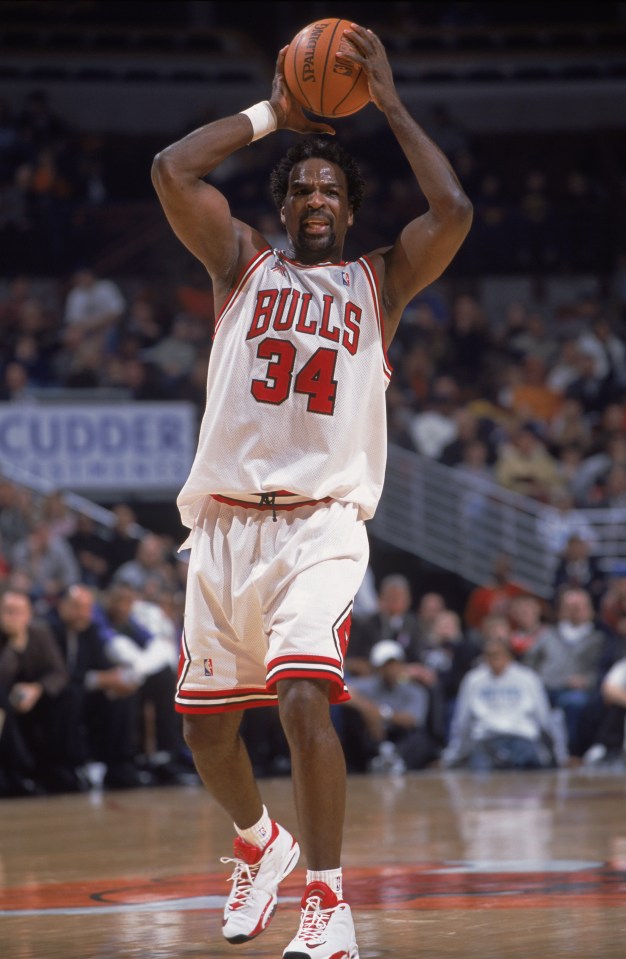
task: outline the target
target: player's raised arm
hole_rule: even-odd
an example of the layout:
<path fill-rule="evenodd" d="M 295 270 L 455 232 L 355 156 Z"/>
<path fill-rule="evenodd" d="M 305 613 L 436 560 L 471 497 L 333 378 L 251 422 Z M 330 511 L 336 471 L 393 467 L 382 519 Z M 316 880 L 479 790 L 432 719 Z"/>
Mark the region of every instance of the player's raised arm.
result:
<path fill-rule="evenodd" d="M 446 157 L 409 114 L 398 95 L 384 46 L 377 36 L 368 30 L 354 24 L 345 35 L 358 50 L 346 56 L 361 65 L 367 74 L 372 100 L 384 114 L 415 175 L 418 184 L 429 204 L 428 211 L 405 226 L 391 247 L 382 253 L 383 260 L 381 273 L 386 339 L 389 343 L 397 327 L 404 307 L 422 289 L 441 275 L 460 247 L 470 228 L 472 217 L 472 206 Z"/>
<path fill-rule="evenodd" d="M 289 129 L 301 133 L 334 132 L 328 125 L 310 121 L 288 91 L 283 74 L 285 47 L 279 54 L 270 98 L 242 112 L 210 123 L 194 131 L 162 151 L 155 157 L 152 167 L 152 180 L 169 222 L 179 239 L 206 267 L 215 282 L 227 288 L 236 276 L 241 265 L 265 245 L 263 238 L 253 230 L 232 217 L 228 202 L 223 194 L 203 179 L 235 151 L 278 129 Z"/>
<path fill-rule="evenodd" d="M 232 217 L 229 205 L 222 193 L 202 179 L 231 154 L 252 140 L 252 128 L 249 118 L 241 113 L 214 122 L 199 128 L 162 151 L 155 157 L 152 167 L 152 181 L 170 225 L 179 239 L 205 266 L 215 281 L 220 280 L 226 283 L 235 276 L 241 253 L 240 231 Z"/>

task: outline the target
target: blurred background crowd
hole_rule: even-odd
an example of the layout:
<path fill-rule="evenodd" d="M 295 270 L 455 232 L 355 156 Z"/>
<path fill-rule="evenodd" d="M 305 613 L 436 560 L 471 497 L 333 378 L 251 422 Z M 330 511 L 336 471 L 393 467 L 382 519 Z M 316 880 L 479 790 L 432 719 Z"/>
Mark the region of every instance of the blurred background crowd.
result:
<path fill-rule="evenodd" d="M 622 3 L 545 5 L 533 22 L 521 4 L 388 3 L 381 25 L 379 4 L 346 4 L 342 12 L 381 32 L 403 94 L 415 115 L 450 158 L 476 210 L 471 235 L 445 277 L 410 303 L 390 354 L 395 373 L 388 392 L 389 443 L 553 509 L 541 541 L 554 556 L 553 579 L 539 596 L 515 575 L 515 556 L 504 538 L 492 559 L 492 579 L 458 581 L 372 542 L 372 567 L 356 603 L 348 669 L 353 705 L 335 711 L 350 769 L 404 771 L 434 764 L 521 767 L 612 761 L 622 756 L 626 696 L 626 555 L 618 553 L 607 567 L 588 511 L 608 510 L 626 529 L 626 135 L 614 107 L 625 78 L 626 10 Z M 194 126 L 267 96 L 276 49 L 305 24 L 290 4 L 150 3 L 150 25 L 144 24 L 146 4 L 3 3 L 0 80 L 0 407 L 50 402 L 186 401 L 202 416 L 214 318 L 210 280 L 169 232 L 151 190 L 149 171 L 153 154 Z M 0 481 L 0 795 L 195 781 L 172 703 L 181 630 L 186 564 L 176 552 L 182 536 L 172 502 L 145 501 L 140 493 L 99 501 L 104 510 L 78 508 L 64 490 L 16 481 L 9 469 Z M 366 174 L 367 196 L 352 233 L 350 255 L 385 244 L 423 203 L 387 130 L 371 108 L 336 125 Z M 255 224 L 278 247 L 285 243 L 268 191 L 268 175 L 289 135 L 278 134 L 233 157 L 218 173 L 236 216 Z M 260 709 L 243 724 L 259 774 L 288 772 L 288 754 L 273 712 Z M 330 13 L 326 3 L 307 6 L 307 21 Z M 564 88 L 567 108 L 549 99 Z"/>

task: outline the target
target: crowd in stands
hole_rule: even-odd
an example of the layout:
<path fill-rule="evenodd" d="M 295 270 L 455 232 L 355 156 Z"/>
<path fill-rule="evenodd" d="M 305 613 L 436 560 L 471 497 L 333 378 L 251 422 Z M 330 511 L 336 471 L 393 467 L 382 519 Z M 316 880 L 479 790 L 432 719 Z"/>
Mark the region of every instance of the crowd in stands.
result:
<path fill-rule="evenodd" d="M 389 355 L 396 372 L 388 394 L 390 439 L 450 466 L 492 478 L 510 490 L 553 503 L 569 496 L 573 506 L 622 506 L 626 499 L 626 351 L 622 336 L 626 319 L 626 228 L 620 218 L 622 181 L 608 173 L 620 164 L 616 154 L 604 169 L 584 145 L 570 154 L 555 147 L 558 160 L 544 153 L 544 171 L 526 168 L 505 149 L 499 156 L 499 179 L 508 178 L 506 213 L 496 214 L 496 178 L 474 141 L 444 107 L 435 107 L 428 118 L 435 136 L 452 157 L 476 210 L 471 234 L 454 262 L 448 287 L 430 289 L 409 305 Z M 135 400 L 187 399 L 202 411 L 214 316 L 209 277 L 187 256 L 184 271 L 168 282 L 154 274 L 139 277 L 99 275 L 93 264 L 99 253 L 85 234 L 96 209 L 110 200 L 108 158 L 116 152 L 74 130 L 56 114 L 45 92 L 33 91 L 21 105 L 0 104 L 0 267 L 4 282 L 0 290 L 0 401 L 21 401 L 51 389 L 106 389 Z M 356 127 L 341 132 L 357 157 L 364 156 L 370 197 L 352 234 L 360 252 L 389 240 L 409 210 L 420 212 L 406 169 L 390 165 L 383 137 L 368 138 Z M 255 154 L 241 150 L 228 166 L 223 185 L 243 219 L 255 221 L 278 246 L 283 242 L 279 221 L 268 200 L 266 174 L 276 156 L 263 141 Z M 507 297 L 488 309 L 482 304 L 477 277 L 506 272 L 589 277 L 589 289 L 556 303 Z M 558 194 L 571 192 L 579 202 L 564 205 L 548 195 L 551 178 Z M 36 257 L 39 244 L 44 258 L 20 261 L 21 248 Z"/>
<path fill-rule="evenodd" d="M 623 339 L 625 302 L 609 302 L 590 293 L 565 305 L 560 315 L 538 313 L 522 302 L 507 303 L 504 317 L 488 315 L 477 296 L 466 292 L 450 297 L 432 293 L 417 298 L 407 311 L 389 354 L 395 373 L 388 394 L 390 440 L 448 465 L 493 479 L 512 491 L 562 506 L 565 497 L 579 507 L 622 506 L 626 503 L 626 350 Z M 47 390 L 113 390 L 132 400 L 189 400 L 202 413 L 213 318 L 210 289 L 202 289 L 195 276 L 177 285 L 165 298 L 156 280 L 123 285 L 83 267 L 73 275 L 66 290 L 20 277 L 11 282 L 0 299 L 0 401 L 16 402 L 44 396 Z"/>
<path fill-rule="evenodd" d="M 351 770 L 358 772 L 381 769 L 395 773 L 437 766 L 477 770 L 554 768 L 569 765 L 624 762 L 626 706 L 626 578 L 620 576 L 607 584 L 595 610 L 590 593 L 579 586 L 565 585 L 551 604 L 538 599 L 505 576 L 505 557 L 498 557 L 493 584 L 474 588 L 460 613 L 447 608 L 442 594 L 426 592 L 415 605 L 409 580 L 395 573 L 382 579 L 375 611 L 355 615 L 346 665 L 352 700 L 336 719 Z"/>
<path fill-rule="evenodd" d="M 448 608 L 442 594 L 429 592 L 414 600 L 412 584 L 401 574 L 386 575 L 377 589 L 370 574 L 357 597 L 345 670 L 352 701 L 332 711 L 351 772 L 383 771 L 395 774 L 429 768 L 532 769 L 623 761 L 626 711 L 626 577 L 609 578 L 595 594 L 575 581 L 564 580 L 551 603 L 536 597 L 511 579 L 509 557 L 502 555 L 495 560 L 492 581 L 472 589 L 460 610 Z M 88 790 L 100 785 L 109 789 L 198 782 L 172 706 L 182 624 L 186 565 L 176 558 L 173 542 L 138 528 L 132 510 L 124 504 L 115 508 L 115 525 L 107 531 L 66 507 L 59 493 L 38 497 L 4 479 L 0 485 L 0 532 L 4 548 L 0 604 L 0 797 Z M 289 754 L 276 711 L 265 707 L 246 714 L 242 730 L 258 775 L 280 775 L 289 772 Z"/>
<path fill-rule="evenodd" d="M 471 234 L 449 269 L 452 275 L 462 277 L 516 273 L 573 275 L 583 273 L 609 275 L 615 270 L 626 241 L 623 176 L 624 148 L 619 129 L 558 137 L 535 134 L 478 134 L 465 129 L 460 115 L 443 103 L 419 107 L 417 118 L 448 155 L 475 207 Z M 135 202 L 156 203 L 149 175 L 153 155 L 178 136 L 216 117 L 208 105 L 204 115 L 190 116 L 180 130 L 136 138 L 78 130 L 60 114 L 47 90 L 34 89 L 20 101 L 0 97 L 0 259 L 3 275 L 34 274 L 63 278 L 88 260 L 95 263 L 108 252 L 112 237 L 107 213 L 113 208 L 123 224 L 121 239 L 135 228 Z M 340 129 L 342 141 L 361 163 L 367 183 L 366 201 L 357 219 L 353 238 L 348 237 L 348 256 L 388 243 L 409 214 L 416 215 L 424 209 L 405 161 L 394 146 L 393 137 L 373 111 L 368 129 L 348 119 Z M 237 153 L 219 175 L 237 216 L 270 234 L 283 235 L 269 192 L 269 174 L 277 158 L 277 143 L 258 143 L 254 151 Z M 280 132 L 278 149 L 291 143 L 290 136 Z"/>
<path fill-rule="evenodd" d="M 558 507 L 562 512 L 575 507 L 621 507 L 626 505 L 626 349 L 623 342 L 624 304 L 609 304 L 597 296 L 585 296 L 567 305 L 560 315 L 536 313 L 521 301 L 508 303 L 501 321 L 487 314 L 477 297 L 464 292 L 453 299 L 450 309 L 427 295 L 408 310 L 389 355 L 396 370 L 389 394 L 391 440 L 455 468 L 493 480 L 512 491 Z"/>
<path fill-rule="evenodd" d="M 424 769 L 530 770 L 601 764 L 623 769 L 626 758 L 626 578 L 619 577 L 608 583 L 596 611 L 588 590 L 567 584 L 551 604 L 537 598 L 506 576 L 507 556 L 496 558 L 493 583 L 473 589 L 459 612 L 448 607 L 442 594 L 427 591 L 415 601 L 411 583 L 403 574 L 387 574 L 373 594 L 358 596 L 345 666 L 351 702 L 333 709 L 333 717 L 351 773 L 382 772 L 394 775 Z M 278 775 L 289 769 L 288 750 L 274 710 L 261 708 L 243 722 L 255 769 L 259 775 Z"/>
<path fill-rule="evenodd" d="M 347 669 L 352 702 L 333 711 L 351 771 L 401 771 L 433 767 L 534 768 L 611 757 L 622 753 L 625 706 L 626 579 L 601 567 L 584 510 L 602 507 L 626 511 L 626 253 L 614 195 L 595 170 L 568 157 L 568 171 L 534 164 L 518 179 L 507 169 L 497 175 L 458 126 L 440 112 L 430 118 L 437 138 L 450 152 L 476 207 L 475 227 L 452 272 L 452 284 L 427 290 L 409 305 L 389 354 L 395 373 L 388 391 L 389 441 L 555 508 L 541 530 L 542 543 L 558 558 L 551 599 L 540 600 L 512 581 L 505 559 L 494 564 L 494 581 L 475 590 L 464 609 L 447 609 L 443 599 L 397 577 L 382 582 L 369 609 L 356 605 Z M 102 778 L 107 789 L 196 780 L 173 704 L 186 568 L 169 537 L 139 531 L 131 508 L 119 503 L 111 530 L 67 508 L 61 493 L 38 497 L 5 478 L 0 482 L 0 796 L 88 789 Z M 18 110 L 0 102 L 0 403 L 36 402 L 57 391 L 109 391 L 132 400 L 188 400 L 202 415 L 214 317 L 209 279 L 191 264 L 176 280 L 101 273 L 93 266 L 99 256 L 97 215 L 112 193 L 102 140 L 77 135 L 53 111 L 45 96 L 35 91 Z M 356 223 L 359 252 L 389 238 L 409 207 L 419 210 L 403 171 L 387 167 L 385 180 L 377 176 L 371 143 L 365 150 L 354 132 L 354 155 L 367 155 L 371 216 Z M 601 273 L 602 283 L 555 304 L 511 298 L 488 310 L 480 299 L 480 274 Z M 290 762 L 275 710 L 253 710 L 244 718 L 244 732 L 259 774 L 286 773 Z M 245 151 L 227 173 L 243 219 L 254 219 L 280 245 L 280 224 L 268 204 L 262 171 L 251 178 Z M 374 147 L 385 154 L 384 137 Z"/>
<path fill-rule="evenodd" d="M 626 351 L 623 339 L 624 303 L 612 303 L 592 294 L 570 302 L 560 315 L 540 314 L 521 301 L 507 304 L 504 317 L 488 315 L 477 296 L 466 292 L 448 297 L 433 292 L 420 297 L 408 308 L 389 355 L 395 371 L 388 395 L 389 440 L 459 470 L 494 480 L 507 489 L 553 505 L 564 513 L 573 508 L 620 507 L 626 505 Z M 18 402 L 45 398 L 47 391 L 107 390 L 131 400 L 187 400 L 202 414 L 212 329 L 212 302 L 209 288 L 203 290 L 194 276 L 180 283 L 165 297 L 156 281 L 143 280 L 135 285 L 100 277 L 85 267 L 74 274 L 65 292 L 22 277 L 15 279 L 0 298 L 0 402 Z"/>
<path fill-rule="evenodd" d="M 113 509 L 114 524 L 108 529 L 66 506 L 61 494 L 36 495 L 4 478 L 0 483 L 0 534 L 2 545 L 0 627 L 0 795 L 24 795 L 85 790 L 103 783 L 106 788 L 126 788 L 154 784 L 198 781 L 183 739 L 180 719 L 173 707 L 182 617 L 186 564 L 176 558 L 175 545 L 168 537 L 140 529 L 131 508 L 123 503 Z"/>
<path fill-rule="evenodd" d="M 212 328 L 212 298 L 209 291 L 198 290 L 192 283 L 182 282 L 163 299 L 158 285 L 144 280 L 125 293 L 114 280 L 97 277 L 90 268 L 84 267 L 74 273 L 66 289 L 45 283 L 43 288 L 24 276 L 14 279 L 0 300 L 1 371 L 0 400 L 6 402 L 26 401 L 44 395 L 47 390 L 104 390 L 132 400 L 187 400 L 203 410 L 208 359 Z"/>

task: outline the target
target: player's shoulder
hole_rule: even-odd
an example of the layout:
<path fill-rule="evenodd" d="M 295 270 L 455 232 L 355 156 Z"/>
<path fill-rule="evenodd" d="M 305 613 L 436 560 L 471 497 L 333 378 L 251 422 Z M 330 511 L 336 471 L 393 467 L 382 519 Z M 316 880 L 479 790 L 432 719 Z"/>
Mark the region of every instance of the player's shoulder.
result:
<path fill-rule="evenodd" d="M 384 271 L 386 260 L 386 255 L 391 248 L 389 245 L 385 247 L 381 247 L 367 253 L 363 254 L 363 258 L 372 264 L 377 271 Z"/>
<path fill-rule="evenodd" d="M 362 255 L 360 259 L 366 261 L 375 274 L 378 286 L 381 291 L 384 287 L 387 271 L 386 268 L 386 254 L 391 247 L 381 247 Z"/>
<path fill-rule="evenodd" d="M 217 308 L 221 304 L 239 282 L 242 276 L 251 264 L 255 262 L 264 251 L 270 250 L 270 245 L 265 237 L 256 229 L 242 221 L 233 218 L 233 227 L 237 241 L 235 245 L 235 255 L 227 261 L 221 263 L 219 268 L 211 271 L 215 299 Z"/>

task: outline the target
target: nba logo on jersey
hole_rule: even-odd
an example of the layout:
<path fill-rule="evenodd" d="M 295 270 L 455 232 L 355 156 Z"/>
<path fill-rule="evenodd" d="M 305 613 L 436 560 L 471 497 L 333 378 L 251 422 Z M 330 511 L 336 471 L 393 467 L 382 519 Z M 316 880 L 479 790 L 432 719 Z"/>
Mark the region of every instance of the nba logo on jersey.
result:
<path fill-rule="evenodd" d="M 350 287 L 350 276 L 348 272 L 342 271 L 341 274 L 343 285 L 347 287 Z"/>
<path fill-rule="evenodd" d="M 275 265 L 271 269 L 272 272 L 277 272 L 286 279 L 287 276 L 287 271 L 285 266 L 277 259 L 274 260 Z"/>
<path fill-rule="evenodd" d="M 214 674 L 213 669 L 212 659 L 204 659 L 204 675 L 211 678 Z"/>

